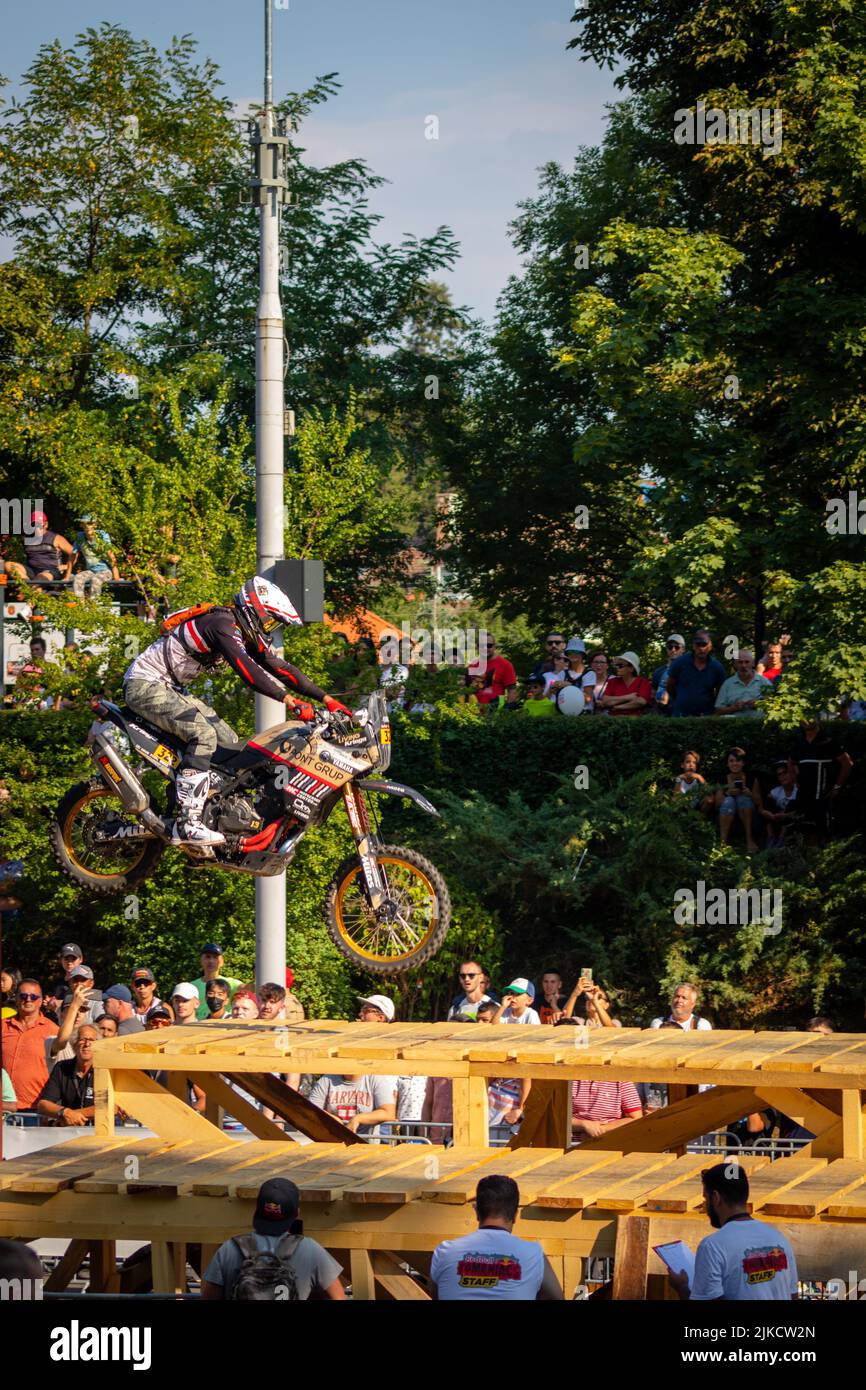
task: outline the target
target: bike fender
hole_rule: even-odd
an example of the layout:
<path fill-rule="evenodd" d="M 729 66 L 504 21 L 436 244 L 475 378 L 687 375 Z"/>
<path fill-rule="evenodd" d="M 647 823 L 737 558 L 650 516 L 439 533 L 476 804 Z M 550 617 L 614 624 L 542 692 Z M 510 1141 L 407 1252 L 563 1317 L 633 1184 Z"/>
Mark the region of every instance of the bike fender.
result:
<path fill-rule="evenodd" d="M 361 784 L 364 790 L 400 797 L 405 797 L 411 800 L 425 812 L 438 818 L 440 814 L 433 804 L 421 794 L 405 785 L 389 780 L 364 779 Z"/>

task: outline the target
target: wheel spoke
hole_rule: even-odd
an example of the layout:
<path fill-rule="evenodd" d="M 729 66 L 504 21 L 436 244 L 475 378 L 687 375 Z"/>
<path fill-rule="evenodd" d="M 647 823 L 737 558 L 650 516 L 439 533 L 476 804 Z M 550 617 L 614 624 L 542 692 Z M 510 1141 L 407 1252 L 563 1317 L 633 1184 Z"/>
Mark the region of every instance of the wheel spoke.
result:
<path fill-rule="evenodd" d="M 120 824 L 133 824 L 132 819 L 125 817 L 115 804 L 105 805 L 113 800 L 107 790 L 93 787 L 71 811 L 64 826 L 64 841 L 68 855 L 78 867 L 92 877 L 107 878 L 128 874 L 138 865 L 146 852 L 147 842 L 143 840 L 120 841 L 102 845 L 95 841 L 95 831 Z"/>

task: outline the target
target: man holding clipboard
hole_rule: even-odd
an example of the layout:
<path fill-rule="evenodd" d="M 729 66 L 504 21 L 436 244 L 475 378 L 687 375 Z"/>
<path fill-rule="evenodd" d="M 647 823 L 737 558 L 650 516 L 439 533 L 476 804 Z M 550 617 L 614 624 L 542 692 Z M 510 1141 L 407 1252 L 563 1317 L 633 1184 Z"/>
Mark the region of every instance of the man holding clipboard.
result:
<path fill-rule="evenodd" d="M 749 1183 L 746 1173 L 735 1162 L 718 1163 L 701 1174 L 707 1214 L 714 1231 L 700 1242 L 695 1256 L 681 1240 L 653 1248 L 669 1269 L 669 1279 L 680 1298 L 701 1301 L 788 1301 L 797 1297 L 798 1277 L 795 1257 L 788 1239 L 772 1225 L 753 1219 L 748 1210 Z"/>

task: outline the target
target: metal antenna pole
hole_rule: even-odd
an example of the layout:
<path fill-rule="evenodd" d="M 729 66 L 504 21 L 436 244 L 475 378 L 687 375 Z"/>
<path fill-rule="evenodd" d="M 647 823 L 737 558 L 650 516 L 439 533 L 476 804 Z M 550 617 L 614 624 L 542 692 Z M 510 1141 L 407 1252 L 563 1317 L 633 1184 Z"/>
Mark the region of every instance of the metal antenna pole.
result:
<path fill-rule="evenodd" d="M 287 200 L 285 123 L 274 119 L 272 72 L 272 0 L 264 0 L 265 30 L 264 112 L 251 126 L 251 141 L 255 157 L 254 200 L 259 205 L 260 229 L 259 294 L 256 331 L 256 385 L 257 573 L 269 578 L 276 562 L 283 558 L 284 329 L 279 280 L 279 233 L 281 204 Z M 286 879 L 284 875 L 256 879 L 256 979 L 258 987 L 268 981 L 284 984 L 286 959 Z M 266 697 L 256 696 L 256 731 L 260 731 L 285 720 L 285 706 Z"/>

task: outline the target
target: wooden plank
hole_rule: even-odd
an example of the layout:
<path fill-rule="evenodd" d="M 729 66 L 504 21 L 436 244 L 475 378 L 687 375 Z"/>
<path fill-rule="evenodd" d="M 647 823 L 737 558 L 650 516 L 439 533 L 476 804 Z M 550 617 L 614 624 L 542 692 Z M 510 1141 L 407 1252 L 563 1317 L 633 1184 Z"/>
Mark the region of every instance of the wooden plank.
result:
<path fill-rule="evenodd" d="M 831 1163 L 774 1200 L 765 1201 L 761 1214 L 805 1219 L 814 1218 L 850 1192 L 866 1184 L 866 1165 L 862 1161 L 842 1159 Z"/>
<path fill-rule="evenodd" d="M 101 1151 L 93 1147 L 99 1143 L 94 1140 L 83 1141 L 88 1147 L 87 1151 L 56 1159 L 53 1170 L 47 1171 L 41 1166 L 31 1173 L 20 1170 L 5 1182 L 4 1186 L 15 1192 L 51 1195 L 97 1175 L 109 1167 L 118 1154 L 134 1154 L 143 1162 L 147 1157 L 163 1152 L 169 1145 L 169 1141 L 155 1139 L 146 1141 L 134 1141 L 128 1145 L 103 1143 Z M 50 1165 L 53 1150 L 46 1150 L 42 1158 Z M 38 1155 L 29 1155 L 22 1162 L 32 1162 Z M 70 1141 L 63 1149 L 70 1148 L 80 1141 Z"/>
<path fill-rule="evenodd" d="M 424 1185 L 419 1194 L 422 1200 L 428 1200 L 455 1205 L 464 1204 L 474 1198 L 477 1183 L 481 1177 L 493 1174 L 512 1177 L 516 1180 L 534 1168 L 554 1160 L 561 1160 L 563 1156 L 560 1150 L 547 1150 L 539 1148 L 526 1148 L 522 1150 L 492 1150 L 488 1147 L 474 1151 L 470 1150 L 459 1150 L 459 1155 L 464 1161 L 464 1167 L 450 1177 L 441 1176 Z"/>
<path fill-rule="evenodd" d="M 618 1156 L 612 1164 L 596 1170 L 571 1175 L 538 1192 L 534 1199 L 534 1205 L 541 1207 L 566 1208 L 580 1210 L 594 1205 L 602 1194 L 611 1193 L 611 1200 L 616 1201 L 619 1192 L 627 1199 L 635 1193 L 641 1194 L 652 1187 L 651 1175 L 663 1168 L 672 1166 L 676 1159 L 670 1154 L 631 1153 Z M 537 1183 L 541 1181 L 544 1170 L 540 1169 L 529 1176 Z"/>
<path fill-rule="evenodd" d="M 866 1222 L 866 1183 L 852 1190 L 841 1199 L 832 1201 L 827 1208 L 827 1214 L 831 1217 Z M 860 1235 L 860 1250 L 862 1255 L 862 1235 Z"/>
<path fill-rule="evenodd" d="M 339 1149 L 317 1169 L 305 1170 L 297 1179 L 292 1171 L 292 1179 L 297 1182 L 303 1202 L 330 1202 L 342 1197 L 347 1189 L 360 1183 L 381 1180 L 391 1184 L 391 1175 L 413 1166 L 417 1161 L 418 1146 L 399 1146 L 367 1146 L 366 1152 Z M 444 1155 L 445 1150 L 428 1149 L 427 1154 L 431 1157 Z M 237 1195 L 244 1195 L 240 1189 Z"/>
<path fill-rule="evenodd" d="M 700 1030 L 676 1030 L 650 1029 L 629 1046 L 619 1049 L 615 1056 L 617 1065 L 628 1064 L 648 1064 L 652 1066 L 667 1066 L 674 1070 L 706 1052 L 714 1053 L 748 1043 L 756 1034 L 745 1030 L 728 1033 L 721 1037 L 712 1031 Z"/>
<path fill-rule="evenodd" d="M 180 1167 L 191 1150 L 199 1147 L 214 1152 L 214 1145 L 195 1146 L 194 1141 L 178 1141 L 166 1145 L 163 1152 L 146 1157 L 116 1149 L 101 1162 L 95 1165 L 92 1173 L 76 1180 L 74 1185 L 76 1193 L 107 1194 L 122 1191 L 128 1179 L 129 1172 L 140 1174 L 143 1165 L 148 1172 L 166 1164 L 175 1171 Z M 136 1164 L 128 1163 L 133 1158 Z"/>
<path fill-rule="evenodd" d="M 702 1206 L 704 1200 L 700 1172 L 713 1164 L 713 1155 L 701 1155 L 700 1167 L 690 1172 L 684 1166 L 683 1175 L 673 1180 L 666 1180 L 663 1172 L 661 1185 L 651 1189 L 638 1205 L 650 1211 L 684 1213 Z M 769 1165 L 771 1160 L 769 1155 L 735 1155 L 733 1150 L 729 1156 L 749 1175 Z M 686 1155 L 677 1159 L 677 1165 L 686 1163 L 688 1159 L 699 1155 Z M 715 1161 L 724 1161 L 725 1156 L 720 1155 Z"/>
<path fill-rule="evenodd" d="M 842 1157 L 861 1161 L 864 1157 L 864 1132 L 866 1132 L 866 1119 L 859 1089 L 847 1089 L 842 1092 Z"/>
<path fill-rule="evenodd" d="M 130 1176 L 127 1160 L 131 1155 L 117 1154 L 112 1162 L 99 1170 L 93 1177 L 75 1182 L 75 1192 L 91 1193 L 139 1195 L 161 1191 L 167 1196 L 172 1190 L 175 1194 L 182 1188 L 186 1191 L 195 1165 L 207 1162 L 224 1151 L 224 1146 L 186 1141 L 174 1145 L 163 1155 L 149 1159 L 143 1164 L 139 1161 L 136 1175 Z"/>
<path fill-rule="evenodd" d="M 453 1139 L 455 1147 L 482 1147 L 489 1142 L 489 1106 L 487 1080 L 483 1077 L 475 1076 L 466 1078 L 456 1078 L 453 1082 Z"/>
<path fill-rule="evenodd" d="M 753 1035 L 752 1039 L 745 1044 L 729 1048 L 722 1048 L 709 1065 L 714 1069 L 718 1067 L 738 1071 L 750 1071 L 764 1068 L 772 1071 L 772 1063 L 784 1054 L 791 1053 L 799 1046 L 811 1040 L 815 1036 L 806 1032 L 776 1033 L 767 1032 Z M 702 1062 L 697 1065 L 706 1065 Z"/>
<path fill-rule="evenodd" d="M 780 1071 L 809 1071 L 819 1069 L 822 1065 L 831 1063 L 832 1059 L 855 1061 L 861 1056 L 866 1067 L 866 1046 L 861 1035 L 841 1035 L 823 1036 L 811 1035 L 811 1041 L 802 1045 L 789 1054 L 778 1059 L 774 1069 Z"/>
<path fill-rule="evenodd" d="M 852 1080 L 852 1084 L 866 1088 L 866 1044 L 861 1040 L 859 1046 L 850 1050 L 845 1056 L 836 1061 L 830 1061 L 822 1062 L 815 1070 L 822 1075 L 826 1073 L 859 1079 Z"/>
<path fill-rule="evenodd" d="M 583 1141 L 580 1148 L 597 1150 L 618 1148 L 623 1151 L 647 1153 L 673 1149 L 755 1111 L 760 1108 L 753 1089 L 717 1087 L 696 1095 L 687 1097 L 650 1114 L 608 1131 L 598 1138 Z"/>
<path fill-rule="evenodd" d="M 630 1177 L 599 1193 L 593 1205 L 598 1209 L 625 1212 L 647 1206 L 647 1198 L 661 1188 L 665 1190 L 685 1179 L 693 1178 L 707 1166 L 707 1155 L 686 1154 L 678 1157 L 671 1155 L 669 1163 L 659 1168 Z M 609 1170 L 612 1181 L 615 1170 Z"/>
<path fill-rule="evenodd" d="M 278 1113 L 302 1133 L 317 1142 L 341 1143 L 347 1146 L 367 1143 L 365 1138 L 352 1132 L 340 1120 L 324 1111 L 274 1076 L 243 1073 L 226 1073 L 228 1080 L 245 1087 L 253 1095 Z"/>
<path fill-rule="evenodd" d="M 776 1202 L 782 1194 L 806 1179 L 811 1178 L 827 1166 L 827 1159 L 820 1158 L 788 1157 L 773 1163 L 750 1178 L 750 1188 L 748 1210 L 753 1213 L 762 1210 L 765 1203 L 771 1201 Z"/>
<path fill-rule="evenodd" d="M 347 1184 L 344 1190 L 344 1199 L 351 1203 L 363 1204 L 402 1205 L 418 1196 L 433 1183 L 464 1173 L 468 1167 L 465 1151 L 418 1146 L 414 1146 L 417 1156 L 395 1171 L 371 1177 L 347 1174 Z"/>
<path fill-rule="evenodd" d="M 234 1194 L 239 1181 L 248 1185 L 260 1173 L 264 1179 L 269 1171 L 272 1176 L 289 1176 L 289 1167 L 292 1174 L 318 1158 L 322 1146 L 296 1146 L 290 1150 L 283 1144 L 267 1144 L 263 1141 L 241 1142 L 234 1143 L 232 1150 L 225 1150 L 218 1160 L 211 1160 L 207 1174 L 202 1174 L 193 1181 L 191 1193 L 195 1196 L 226 1197 Z"/>

